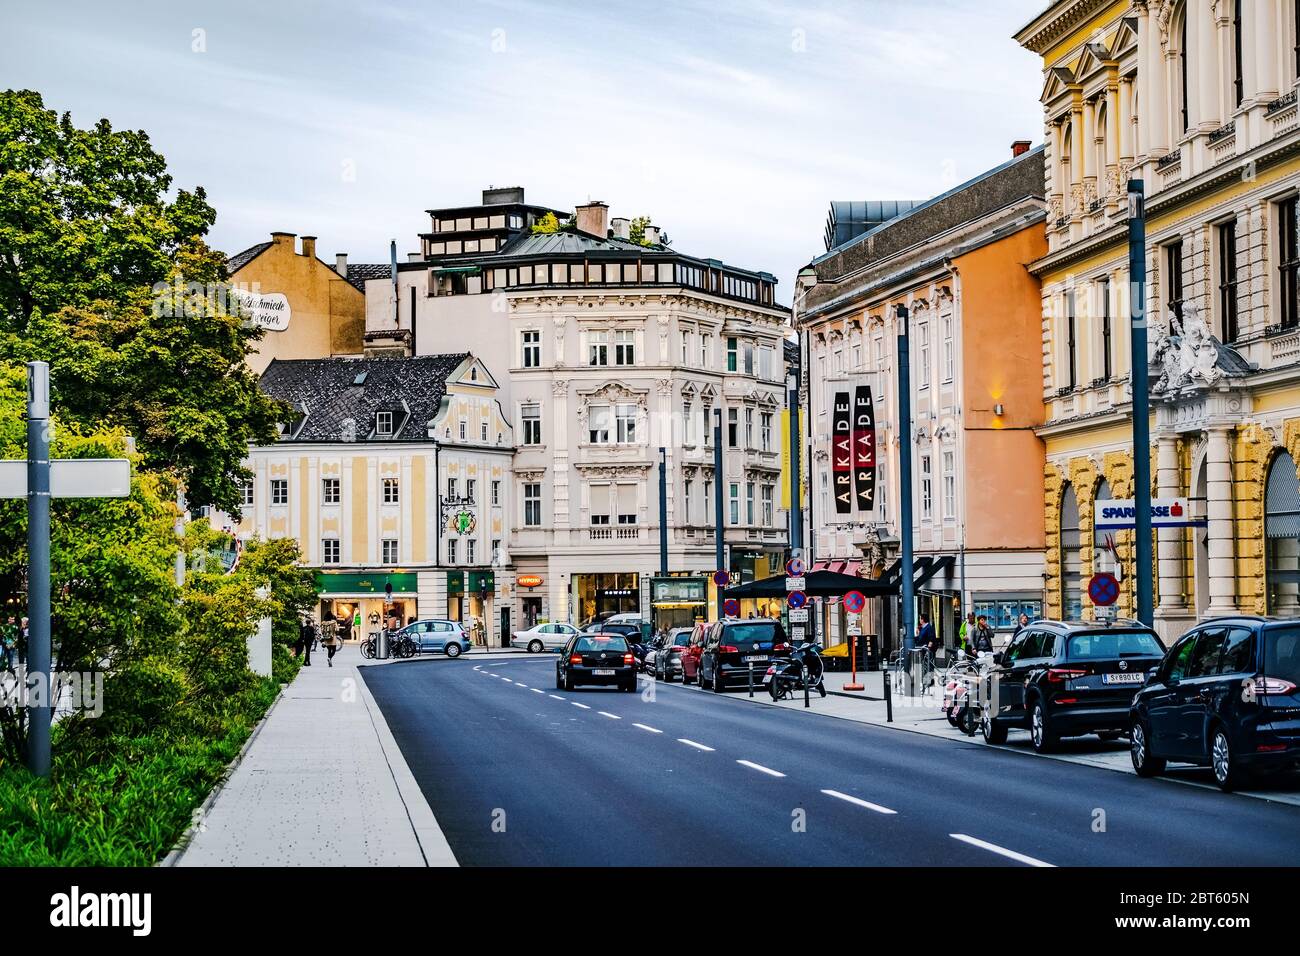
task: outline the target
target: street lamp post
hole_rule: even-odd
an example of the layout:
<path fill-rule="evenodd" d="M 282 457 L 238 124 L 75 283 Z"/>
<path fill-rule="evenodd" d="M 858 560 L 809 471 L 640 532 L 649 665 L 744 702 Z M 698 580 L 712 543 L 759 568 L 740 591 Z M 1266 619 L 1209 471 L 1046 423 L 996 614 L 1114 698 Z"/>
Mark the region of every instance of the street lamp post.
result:
<path fill-rule="evenodd" d="M 659 470 L 659 514 L 660 526 L 659 533 L 660 567 L 659 573 L 661 577 L 668 577 L 668 527 L 667 504 L 666 453 L 666 448 L 661 446 L 659 450 L 660 455 Z"/>
<path fill-rule="evenodd" d="M 1145 300 L 1146 282 L 1144 180 L 1132 179 L 1128 182 L 1129 294 L 1130 313 L 1133 420 L 1136 589 L 1136 617 L 1150 628 L 1154 622 L 1153 591 L 1153 557 L 1151 515 L 1151 493 L 1149 417 L 1148 348 Z"/>
<path fill-rule="evenodd" d="M 914 644 L 914 597 L 912 523 L 912 477 L 910 375 L 910 351 L 908 335 L 909 308 L 904 304 L 897 304 L 896 309 L 899 325 L 897 340 L 898 406 L 899 412 L 897 429 L 900 452 L 900 526 L 899 530 L 901 559 L 901 623 L 903 634 L 903 649 L 909 656 Z"/>

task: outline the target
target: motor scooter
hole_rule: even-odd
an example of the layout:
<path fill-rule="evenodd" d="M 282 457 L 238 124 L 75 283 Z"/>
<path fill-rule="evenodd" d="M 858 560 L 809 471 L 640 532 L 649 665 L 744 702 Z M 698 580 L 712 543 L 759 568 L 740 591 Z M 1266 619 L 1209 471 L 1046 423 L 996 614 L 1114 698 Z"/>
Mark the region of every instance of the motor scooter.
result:
<path fill-rule="evenodd" d="M 790 698 L 807 687 L 808 691 L 816 691 L 823 698 L 828 695 L 824 685 L 824 665 L 819 652 L 819 644 L 806 642 L 795 647 L 788 658 L 777 660 L 768 668 L 763 681 L 774 701 Z"/>

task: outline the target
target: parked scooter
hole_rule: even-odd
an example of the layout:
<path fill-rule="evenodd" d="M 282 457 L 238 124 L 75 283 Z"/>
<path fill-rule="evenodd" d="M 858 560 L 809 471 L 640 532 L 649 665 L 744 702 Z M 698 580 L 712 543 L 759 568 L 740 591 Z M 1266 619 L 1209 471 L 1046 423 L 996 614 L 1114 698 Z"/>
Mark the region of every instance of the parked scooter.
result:
<path fill-rule="evenodd" d="M 774 701 L 790 698 L 804 691 L 806 684 L 808 691 L 816 691 L 823 698 L 828 695 L 824 685 L 824 665 L 819 652 L 819 644 L 805 642 L 792 650 L 789 658 L 778 660 L 769 667 L 764 679 L 770 695 Z"/>

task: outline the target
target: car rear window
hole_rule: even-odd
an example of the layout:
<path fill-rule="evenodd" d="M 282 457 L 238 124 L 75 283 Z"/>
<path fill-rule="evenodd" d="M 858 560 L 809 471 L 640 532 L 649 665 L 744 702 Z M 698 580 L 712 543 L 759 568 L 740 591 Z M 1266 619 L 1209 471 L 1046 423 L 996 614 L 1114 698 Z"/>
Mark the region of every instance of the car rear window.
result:
<path fill-rule="evenodd" d="M 1100 660 L 1136 657 L 1164 657 L 1164 648 L 1154 635 L 1141 632 L 1108 631 L 1070 635 L 1067 648 L 1067 660 Z"/>
<path fill-rule="evenodd" d="M 675 634 L 672 639 L 672 644 L 675 646 L 685 646 L 689 644 L 691 633 L 692 632 L 686 631 Z"/>
<path fill-rule="evenodd" d="M 729 626 L 724 629 L 723 636 L 723 641 L 729 643 L 733 642 L 748 643 L 758 642 L 763 643 L 772 643 L 780 630 L 779 625 L 775 622 L 756 622 Z"/>
<path fill-rule="evenodd" d="M 1300 685 L 1300 627 L 1267 628 L 1264 632 L 1265 638 L 1264 673 L 1266 677 L 1279 678 Z"/>
<path fill-rule="evenodd" d="M 628 644 L 623 637 L 613 636 L 611 637 L 583 637 L 578 639 L 575 648 L 577 652 L 590 651 L 617 651 L 622 652 L 628 650 Z"/>

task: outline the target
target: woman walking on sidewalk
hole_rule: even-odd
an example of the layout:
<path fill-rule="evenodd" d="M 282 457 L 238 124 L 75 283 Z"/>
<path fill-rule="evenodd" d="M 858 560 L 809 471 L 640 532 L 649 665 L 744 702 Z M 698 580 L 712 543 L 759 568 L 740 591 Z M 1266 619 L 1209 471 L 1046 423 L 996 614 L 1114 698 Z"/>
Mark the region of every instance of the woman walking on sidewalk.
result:
<path fill-rule="evenodd" d="M 322 633 L 321 642 L 326 649 L 328 665 L 332 668 L 332 661 L 335 654 L 342 643 L 337 623 L 331 621 L 324 624 L 322 628 Z"/>

